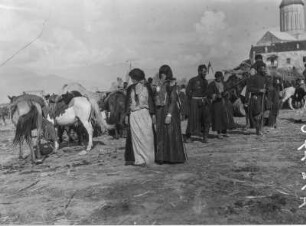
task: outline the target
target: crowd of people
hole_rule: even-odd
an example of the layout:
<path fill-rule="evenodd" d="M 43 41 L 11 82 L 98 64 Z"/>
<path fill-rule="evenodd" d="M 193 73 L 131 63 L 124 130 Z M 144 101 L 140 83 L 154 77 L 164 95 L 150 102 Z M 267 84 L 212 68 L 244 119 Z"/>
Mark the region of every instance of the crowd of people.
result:
<path fill-rule="evenodd" d="M 203 64 L 198 66 L 198 75 L 190 79 L 187 85 L 178 86 L 169 65 L 164 65 L 160 67 L 158 75 L 159 79 L 157 83 L 153 85 L 151 78 L 146 80 L 144 72 L 140 69 L 132 69 L 129 74 L 133 84 L 127 87 L 126 116 L 125 123 L 129 125 L 127 134 L 125 156 L 126 165 L 147 166 L 154 164 L 177 163 L 183 163 L 187 160 L 187 156 L 184 143 L 193 142 L 196 136 L 202 143 L 207 143 L 210 129 L 216 133 L 218 139 L 229 137 L 228 130 L 232 129 L 235 125 L 233 114 L 232 104 L 229 100 L 229 90 L 234 87 L 226 87 L 223 74 L 220 70 L 215 73 L 215 80 L 209 83 L 206 78 L 207 72 L 207 66 Z M 275 128 L 280 106 L 280 98 L 279 93 L 283 89 L 279 78 L 275 78 L 267 75 L 267 67 L 259 55 L 253 65 L 246 83 L 246 87 L 242 94 L 245 98 L 244 105 L 246 112 L 247 124 L 248 128 L 254 128 L 257 135 L 263 135 L 262 128 L 265 125 Z M 187 119 L 187 127 L 183 140 L 181 125 L 181 119 Z M 266 116 L 267 109 L 269 113 Z"/>

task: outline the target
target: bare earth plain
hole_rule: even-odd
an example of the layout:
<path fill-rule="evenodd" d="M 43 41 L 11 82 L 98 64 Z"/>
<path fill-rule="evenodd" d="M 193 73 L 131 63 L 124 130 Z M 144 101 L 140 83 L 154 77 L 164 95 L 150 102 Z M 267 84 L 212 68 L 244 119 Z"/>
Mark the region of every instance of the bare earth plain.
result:
<path fill-rule="evenodd" d="M 293 111 L 281 110 L 277 129 L 257 138 L 253 130 L 244 131 L 237 129 L 230 132 L 230 137 L 219 140 L 212 134 L 208 144 L 203 144 L 197 141 L 186 145 L 188 160 L 186 164 L 168 165 L 159 165 L 149 168 L 144 168 L 124 165 L 124 153 L 125 139 L 115 140 L 108 136 L 102 136 L 94 139 L 96 147 L 86 155 L 78 155 L 85 147 L 64 143 L 56 154 L 49 155 L 41 165 L 31 165 L 29 157 L 24 160 L 18 160 L 18 148 L 12 148 L 12 139 L 14 135 L 13 125 L 0 126 L 0 224 L 7 224 L 306 224 L 306 206 L 298 208 L 304 201 L 300 198 L 306 196 L 306 191 L 301 190 L 306 183 L 302 176 L 302 172 L 306 171 L 305 162 L 301 160 L 304 156 L 304 148 L 298 152 L 297 148 L 304 144 L 306 135 L 300 131 L 302 124 L 292 123 Z M 235 118 L 240 125 L 244 123 L 244 118 Z M 24 145 L 25 157 L 30 153 Z M 184 121 L 183 128 L 187 125 Z"/>

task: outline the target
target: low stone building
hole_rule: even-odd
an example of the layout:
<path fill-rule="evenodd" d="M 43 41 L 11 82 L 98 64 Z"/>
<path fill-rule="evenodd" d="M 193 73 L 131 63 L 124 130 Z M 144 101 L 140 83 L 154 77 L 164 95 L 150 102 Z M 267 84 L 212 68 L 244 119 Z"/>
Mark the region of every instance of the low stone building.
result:
<path fill-rule="evenodd" d="M 294 70 L 300 73 L 304 70 L 304 65 L 306 62 L 306 40 L 304 10 L 304 2 L 301 0 L 282 0 L 280 7 L 280 31 L 270 31 L 266 32 L 262 38 L 255 45 L 251 47 L 250 53 L 249 57 L 253 63 L 256 54 L 261 54 L 265 63 L 272 68 L 286 70 L 290 71 Z"/>

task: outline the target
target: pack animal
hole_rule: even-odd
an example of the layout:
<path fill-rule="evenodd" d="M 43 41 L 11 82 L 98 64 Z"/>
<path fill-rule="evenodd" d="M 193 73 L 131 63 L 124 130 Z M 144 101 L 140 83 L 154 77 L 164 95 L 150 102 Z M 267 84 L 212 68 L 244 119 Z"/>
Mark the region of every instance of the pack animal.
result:
<path fill-rule="evenodd" d="M 78 122 L 82 123 L 87 132 L 88 136 L 88 144 L 86 150 L 90 151 L 93 145 L 93 140 L 92 142 L 93 134 L 93 127 L 91 121 L 93 119 L 97 120 L 103 133 L 107 128 L 108 130 L 108 125 L 104 124 L 97 103 L 87 98 L 82 96 L 72 97 L 70 93 L 67 93 L 61 96 L 55 95 L 50 96 L 49 101 L 49 106 L 50 110 L 49 117 L 53 122 L 55 126 L 68 126 L 73 125 Z"/>
<path fill-rule="evenodd" d="M 28 94 L 15 97 L 9 97 L 10 101 L 11 101 L 10 106 L 12 110 L 12 121 L 16 128 L 15 136 L 13 142 L 14 145 L 19 145 L 19 158 L 22 159 L 23 155 L 21 145 L 25 140 L 30 149 L 32 163 L 41 163 L 42 161 L 40 149 L 41 136 L 43 136 L 46 140 L 54 142 L 54 151 L 56 151 L 58 147 L 57 139 L 55 130 L 53 126 L 45 117 L 42 109 L 46 107 L 46 103 L 41 97 L 34 95 L 29 95 Z M 34 150 L 32 139 L 32 130 L 37 129 L 36 149 Z"/>
<path fill-rule="evenodd" d="M 123 136 L 125 127 L 124 123 L 125 113 L 125 106 L 126 96 L 123 92 L 119 91 L 115 91 L 115 92 L 109 94 L 109 96 L 105 99 L 103 107 L 103 110 L 109 112 L 107 119 L 107 123 L 111 125 L 114 125 L 114 139 L 118 139 Z"/>
<path fill-rule="evenodd" d="M 9 116 L 9 109 L 7 105 L 4 105 L 0 107 L 0 117 L 2 120 L 4 125 L 6 125 L 6 123 L 5 118 Z"/>

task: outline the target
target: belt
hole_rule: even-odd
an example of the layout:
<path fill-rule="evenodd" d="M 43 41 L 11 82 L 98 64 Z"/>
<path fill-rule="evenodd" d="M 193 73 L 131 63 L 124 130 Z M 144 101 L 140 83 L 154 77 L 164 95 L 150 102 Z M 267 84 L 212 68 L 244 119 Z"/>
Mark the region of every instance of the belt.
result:
<path fill-rule="evenodd" d="M 264 94 L 260 92 L 251 92 L 251 96 L 255 95 L 256 96 L 260 96 Z"/>
<path fill-rule="evenodd" d="M 192 99 L 197 100 L 203 100 L 208 98 L 206 97 L 192 97 Z"/>

